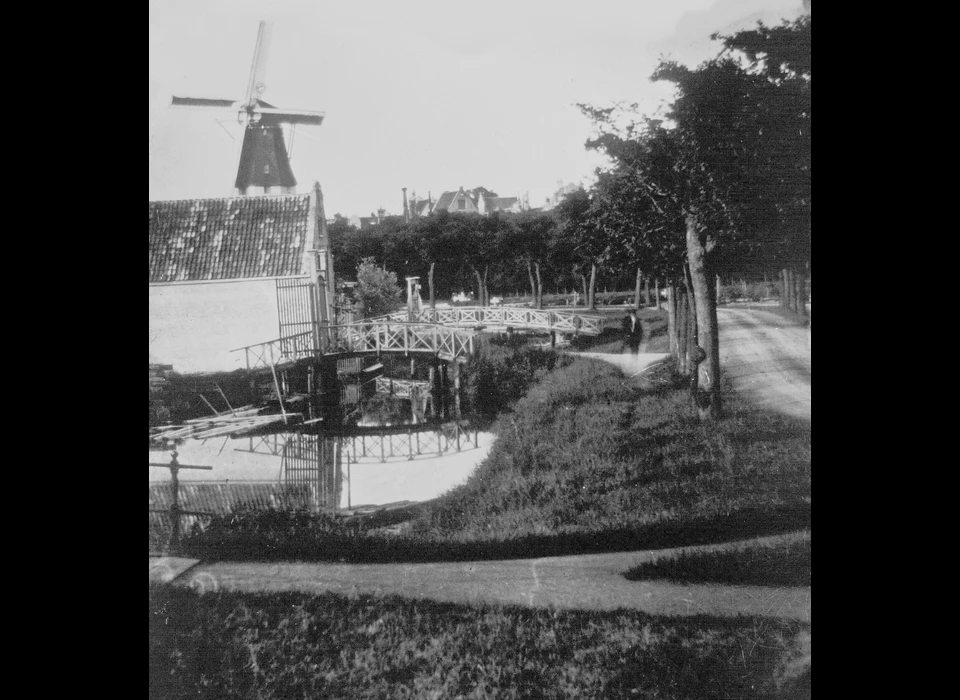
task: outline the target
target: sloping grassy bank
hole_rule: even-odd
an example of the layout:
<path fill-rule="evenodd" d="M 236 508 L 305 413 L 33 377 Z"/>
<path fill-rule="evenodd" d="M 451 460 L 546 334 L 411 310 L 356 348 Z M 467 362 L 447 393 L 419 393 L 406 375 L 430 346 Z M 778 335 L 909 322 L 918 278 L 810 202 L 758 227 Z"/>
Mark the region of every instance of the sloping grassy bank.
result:
<path fill-rule="evenodd" d="M 388 537 L 344 529 L 330 522 L 237 530 L 215 526 L 186 540 L 188 554 L 208 560 L 262 560 L 424 561 L 510 558 L 693 545 L 801 529 L 810 525 L 810 425 L 785 417 L 749 410 L 733 396 L 727 396 L 728 417 L 714 423 L 700 423 L 689 408 L 687 391 L 677 388 L 645 394 L 625 384 L 620 371 L 606 363 L 582 358 L 549 372 L 497 422 L 495 446 L 467 483 L 423 507 L 407 533 Z"/>
<path fill-rule="evenodd" d="M 693 552 L 681 551 L 676 557 L 665 557 L 642 564 L 627 571 L 625 577 L 629 580 L 647 580 L 664 579 L 680 583 L 717 583 L 731 585 L 766 586 L 811 586 L 811 539 L 808 531 L 796 538 L 771 544 L 763 544 L 754 542 L 720 551 L 704 552 Z"/>
<path fill-rule="evenodd" d="M 150 698 L 317 698 L 357 700 L 363 698 L 631 698 L 640 697 L 760 699 L 810 697 L 809 625 L 771 618 L 655 617 L 632 611 L 602 612 L 560 611 L 486 605 L 472 606 L 388 598 L 287 593 L 249 594 L 233 592 L 199 595 L 185 588 L 150 586 Z"/>

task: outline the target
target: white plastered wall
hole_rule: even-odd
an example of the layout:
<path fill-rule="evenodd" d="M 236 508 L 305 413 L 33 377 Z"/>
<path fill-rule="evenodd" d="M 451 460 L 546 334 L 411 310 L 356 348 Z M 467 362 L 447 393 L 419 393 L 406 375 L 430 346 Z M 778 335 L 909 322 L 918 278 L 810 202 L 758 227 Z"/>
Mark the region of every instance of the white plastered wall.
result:
<path fill-rule="evenodd" d="M 235 370 L 246 366 L 243 352 L 231 353 L 231 349 L 277 339 L 279 331 L 275 279 L 211 283 L 158 285 L 149 287 L 149 310 L 150 362 L 171 364 L 176 372 L 185 373 Z"/>

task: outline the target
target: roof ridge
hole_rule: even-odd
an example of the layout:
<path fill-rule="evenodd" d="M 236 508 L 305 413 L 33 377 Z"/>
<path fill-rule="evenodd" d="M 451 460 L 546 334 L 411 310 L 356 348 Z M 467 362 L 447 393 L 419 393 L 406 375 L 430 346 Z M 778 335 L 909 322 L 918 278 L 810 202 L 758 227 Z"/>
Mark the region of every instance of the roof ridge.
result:
<path fill-rule="evenodd" d="M 269 199 L 284 199 L 309 198 L 311 193 L 284 193 L 286 194 L 248 195 L 237 195 L 228 197 L 194 198 L 189 198 L 162 200 L 149 200 L 149 204 L 162 203 L 207 202 L 222 202 L 234 200 L 248 200 L 253 201 Z"/>

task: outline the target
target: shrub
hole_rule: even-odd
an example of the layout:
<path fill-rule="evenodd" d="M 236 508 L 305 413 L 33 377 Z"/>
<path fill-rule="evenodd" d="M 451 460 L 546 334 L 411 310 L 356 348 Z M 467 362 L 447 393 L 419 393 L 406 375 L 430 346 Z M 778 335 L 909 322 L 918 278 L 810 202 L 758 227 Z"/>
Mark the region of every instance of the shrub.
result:
<path fill-rule="evenodd" d="M 527 346 L 515 348 L 490 343 L 485 352 L 474 355 L 463 368 L 461 379 L 464 411 L 475 418 L 479 424 L 489 423 L 527 392 L 531 386 L 544 377 L 556 367 L 570 364 L 572 359 L 550 350 Z"/>
<path fill-rule="evenodd" d="M 388 271 L 384 268 L 376 266 L 374 258 L 370 257 L 363 259 L 357 268 L 357 286 L 354 293 L 357 301 L 357 311 L 361 317 L 367 318 L 385 315 L 397 310 L 403 304 L 403 292 L 399 286 L 396 273 Z"/>

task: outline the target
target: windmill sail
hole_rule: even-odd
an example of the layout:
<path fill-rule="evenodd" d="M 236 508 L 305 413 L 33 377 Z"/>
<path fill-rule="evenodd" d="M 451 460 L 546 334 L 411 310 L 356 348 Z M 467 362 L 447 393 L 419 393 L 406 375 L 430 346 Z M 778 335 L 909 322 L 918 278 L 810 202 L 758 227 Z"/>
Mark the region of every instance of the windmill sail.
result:
<path fill-rule="evenodd" d="M 181 107 L 219 108 L 230 108 L 235 105 L 235 101 L 222 99 L 182 97 L 172 96 L 172 106 Z"/>
<path fill-rule="evenodd" d="M 259 99 L 266 89 L 265 81 L 267 56 L 270 42 L 271 24 L 261 21 L 259 28 L 244 101 L 240 102 L 230 100 L 172 96 L 172 106 L 184 108 L 201 108 L 234 109 L 246 121 L 235 185 L 240 194 L 248 194 L 251 188 L 265 188 L 264 193 L 285 193 L 294 191 L 297 183 L 293 174 L 284 140 L 281 124 L 321 125 L 325 116 L 324 112 L 280 109 Z"/>

